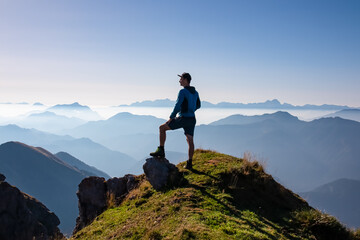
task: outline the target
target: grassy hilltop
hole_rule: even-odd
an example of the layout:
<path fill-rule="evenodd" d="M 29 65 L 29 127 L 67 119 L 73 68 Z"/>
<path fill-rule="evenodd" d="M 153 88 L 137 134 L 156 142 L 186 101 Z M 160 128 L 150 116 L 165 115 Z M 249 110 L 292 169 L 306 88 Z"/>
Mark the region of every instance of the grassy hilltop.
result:
<path fill-rule="evenodd" d="M 155 191 L 143 175 L 139 176 L 140 182 L 139 187 L 131 191 L 119 206 L 113 205 L 94 220 L 94 222 L 74 235 L 71 239 L 215 239 L 330 239 L 360 239 L 360 233 L 348 230 L 333 217 L 323 214 L 312 208 L 302 199 L 273 180 L 271 176 L 265 173 L 263 167 L 257 162 L 246 157 L 241 159 L 211 151 L 197 150 L 193 158 L 194 170 L 185 170 L 180 163 L 178 167 L 183 174 L 185 179 L 179 188 L 170 188 L 166 191 Z"/>

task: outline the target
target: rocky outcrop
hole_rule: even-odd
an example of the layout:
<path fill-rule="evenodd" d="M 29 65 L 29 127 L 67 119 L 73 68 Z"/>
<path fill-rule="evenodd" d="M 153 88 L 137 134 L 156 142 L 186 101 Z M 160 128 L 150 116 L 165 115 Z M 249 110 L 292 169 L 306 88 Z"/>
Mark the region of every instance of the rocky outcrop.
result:
<path fill-rule="evenodd" d="M 119 205 L 131 190 L 137 187 L 141 176 L 135 176 L 130 174 L 120 178 L 112 178 L 106 181 L 101 177 L 90 177 L 83 179 L 79 186 L 77 193 L 78 198 L 79 216 L 76 221 L 76 226 L 74 230 L 74 234 L 91 223 L 94 219 L 111 206 L 115 205 Z M 156 190 L 161 190 L 167 187 L 174 186 L 178 186 L 183 178 L 176 166 L 170 163 L 167 159 L 148 158 L 143 167 L 147 179 Z"/>
<path fill-rule="evenodd" d="M 89 177 L 84 179 L 83 179 L 79 185 L 79 189 L 77 193 L 78 199 L 79 212 L 79 216 L 76 221 L 76 226 L 74 232 L 76 232 L 91 223 L 95 217 L 101 214 L 105 210 L 107 206 L 106 191 L 106 183 L 104 178 L 100 177 Z"/>
<path fill-rule="evenodd" d="M 20 190 L 4 181 L 5 179 L 4 175 L 0 174 L 0 240 L 11 240 L 15 239 L 20 240 L 36 240 L 59 239 L 65 239 L 61 233 L 57 226 L 60 224 L 58 217 L 47 209 L 43 204 L 32 197 L 20 191 Z"/>
<path fill-rule="evenodd" d="M 137 186 L 137 180 L 135 176 L 131 175 L 126 175 L 121 178 L 112 178 L 106 181 L 101 177 L 90 177 L 83 179 L 78 188 L 77 194 L 79 201 L 78 205 L 79 207 L 79 216 L 76 221 L 76 226 L 73 233 L 75 233 L 91 223 L 94 219 L 104 211 L 111 205 L 115 204 L 119 204 L 122 200 L 131 190 Z"/>
<path fill-rule="evenodd" d="M 178 168 L 173 164 L 170 163 L 167 159 L 163 158 L 159 159 L 160 158 L 148 158 L 143 166 L 143 169 L 147 179 L 153 187 L 157 190 L 161 190 L 166 188 L 167 187 L 177 186 L 181 183 L 182 177 L 182 176 L 179 172 Z"/>

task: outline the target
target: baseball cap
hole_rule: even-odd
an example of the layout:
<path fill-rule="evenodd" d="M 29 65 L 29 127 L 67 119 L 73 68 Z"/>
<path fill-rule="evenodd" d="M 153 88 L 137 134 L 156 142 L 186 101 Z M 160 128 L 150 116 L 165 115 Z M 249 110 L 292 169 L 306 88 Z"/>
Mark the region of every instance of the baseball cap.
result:
<path fill-rule="evenodd" d="M 188 73 L 185 72 L 180 75 L 178 74 L 179 77 L 182 77 L 186 79 L 190 82 L 191 80 L 191 75 Z"/>

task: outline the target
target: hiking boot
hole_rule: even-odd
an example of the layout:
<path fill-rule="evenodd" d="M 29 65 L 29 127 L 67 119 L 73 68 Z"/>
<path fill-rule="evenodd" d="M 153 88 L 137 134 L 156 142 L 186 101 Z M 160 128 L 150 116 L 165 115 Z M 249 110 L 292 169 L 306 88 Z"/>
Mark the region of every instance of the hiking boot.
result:
<path fill-rule="evenodd" d="M 189 170 L 192 169 L 192 159 L 189 159 L 189 161 L 188 159 L 184 168 Z"/>
<path fill-rule="evenodd" d="M 151 152 L 150 155 L 151 156 L 155 157 L 164 158 L 165 156 L 164 148 L 159 146 L 155 152 Z"/>

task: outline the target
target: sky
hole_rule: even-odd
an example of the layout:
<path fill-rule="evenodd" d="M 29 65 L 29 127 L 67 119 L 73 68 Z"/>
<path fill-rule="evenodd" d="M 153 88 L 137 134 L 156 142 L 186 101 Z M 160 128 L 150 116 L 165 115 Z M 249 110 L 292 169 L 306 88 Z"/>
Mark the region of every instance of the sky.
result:
<path fill-rule="evenodd" d="M 77 102 L 88 105 L 112 105 L 127 104 L 137 101 L 169 98 L 175 100 L 180 88 L 177 75 L 187 71 L 193 76 L 192 84 L 199 92 L 201 99 L 215 103 L 223 101 L 249 103 L 275 99 L 296 105 L 311 104 L 334 104 L 360 107 L 360 0 L 354 0 L 203 0 L 184 0 L 180 1 L 160 0 L 75 0 L 50 1 L 46 0 L 0 0 L 0 102 L 22 102 L 52 104 Z"/>

